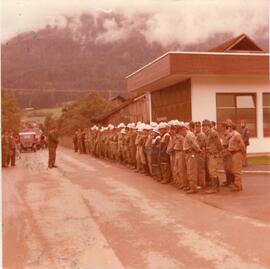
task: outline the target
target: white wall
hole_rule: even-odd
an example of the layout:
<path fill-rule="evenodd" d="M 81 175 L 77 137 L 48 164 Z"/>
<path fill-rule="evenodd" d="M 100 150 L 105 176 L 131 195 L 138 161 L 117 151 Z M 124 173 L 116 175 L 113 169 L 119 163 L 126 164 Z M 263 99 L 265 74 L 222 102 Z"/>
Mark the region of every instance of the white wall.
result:
<path fill-rule="evenodd" d="M 216 93 L 228 93 L 232 92 L 237 93 L 244 93 L 248 92 L 257 94 L 257 138 L 250 138 L 250 145 L 248 148 L 249 153 L 270 153 L 270 138 L 263 138 L 263 122 L 262 99 L 262 92 L 269 92 L 269 79 L 267 76 L 261 77 L 242 77 L 220 76 L 196 76 L 191 78 L 192 116 L 192 121 L 197 120 L 202 121 L 203 119 L 207 119 L 216 121 Z"/>

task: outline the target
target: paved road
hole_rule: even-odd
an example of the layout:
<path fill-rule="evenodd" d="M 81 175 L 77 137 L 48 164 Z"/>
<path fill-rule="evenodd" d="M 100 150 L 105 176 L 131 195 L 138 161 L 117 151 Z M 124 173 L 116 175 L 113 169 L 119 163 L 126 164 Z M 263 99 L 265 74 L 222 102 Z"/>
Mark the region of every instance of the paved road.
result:
<path fill-rule="evenodd" d="M 213 268 L 224 269 L 270 269 L 270 180 L 265 176 L 246 176 L 245 181 L 245 190 L 241 193 L 230 193 L 225 189 L 219 194 L 214 196 L 201 194 L 190 197 L 168 185 L 161 185 L 150 178 L 136 173 L 120 165 L 95 159 L 87 155 L 76 154 L 70 150 L 61 148 L 58 153 L 58 168 L 48 170 L 46 166 L 47 162 L 47 151 L 23 154 L 16 168 L 5 169 L 3 173 L 3 218 L 4 268 L 67 269 L 183 269 L 209 269 Z"/>

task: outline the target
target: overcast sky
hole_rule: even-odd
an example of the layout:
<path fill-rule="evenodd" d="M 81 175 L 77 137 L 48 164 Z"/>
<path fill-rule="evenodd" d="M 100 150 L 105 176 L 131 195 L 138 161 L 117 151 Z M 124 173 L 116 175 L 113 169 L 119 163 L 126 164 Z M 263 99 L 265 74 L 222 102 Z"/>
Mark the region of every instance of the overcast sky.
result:
<path fill-rule="evenodd" d="M 184 40 L 186 44 L 190 44 L 202 41 L 217 32 L 227 32 L 238 35 L 244 32 L 254 37 L 263 29 L 268 29 L 268 0 L 132 0 L 64 0 L 2 0 L 2 42 L 20 33 L 27 31 L 37 30 L 49 24 L 63 26 L 64 22 L 64 15 L 77 16 L 82 13 L 91 13 L 97 15 L 103 12 L 122 12 L 126 18 L 126 22 L 121 30 L 113 20 L 105 22 L 106 34 L 98 38 L 104 42 L 113 41 L 119 38 L 124 38 L 131 29 L 139 22 L 133 19 L 138 12 L 144 12 L 151 15 L 145 22 L 147 27 L 143 30 L 145 35 L 149 41 L 159 41 L 165 45 L 180 40 Z"/>

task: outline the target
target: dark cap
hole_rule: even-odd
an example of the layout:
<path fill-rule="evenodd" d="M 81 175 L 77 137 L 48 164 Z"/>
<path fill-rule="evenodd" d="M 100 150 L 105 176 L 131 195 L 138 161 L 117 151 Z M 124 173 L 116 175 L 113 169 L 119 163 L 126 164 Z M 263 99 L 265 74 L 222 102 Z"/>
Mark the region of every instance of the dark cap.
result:
<path fill-rule="evenodd" d="M 195 127 L 195 123 L 192 121 L 189 122 L 189 127 L 194 128 Z"/>
<path fill-rule="evenodd" d="M 224 127 L 228 127 L 228 123 L 226 121 L 222 121 L 224 122 L 221 122 L 221 126 Z"/>
<path fill-rule="evenodd" d="M 202 125 L 205 126 L 211 126 L 211 122 L 208 120 L 206 119 L 202 121 Z"/>

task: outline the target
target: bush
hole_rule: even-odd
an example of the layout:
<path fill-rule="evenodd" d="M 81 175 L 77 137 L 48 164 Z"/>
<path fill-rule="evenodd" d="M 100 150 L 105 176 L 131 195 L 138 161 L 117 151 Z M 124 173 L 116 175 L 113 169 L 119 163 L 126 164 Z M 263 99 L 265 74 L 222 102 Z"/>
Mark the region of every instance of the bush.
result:
<path fill-rule="evenodd" d="M 4 91 L 3 91 L 1 96 L 2 108 L 2 130 L 7 130 L 11 129 L 14 130 L 15 133 L 18 133 L 20 129 L 20 110 L 13 99 Z"/>
<path fill-rule="evenodd" d="M 60 128 L 60 132 L 62 135 L 67 134 L 73 134 L 78 128 L 82 129 L 90 126 L 91 119 L 103 114 L 113 108 L 113 106 L 111 102 L 98 93 L 93 92 L 82 98 L 81 98 L 63 107 L 62 111 L 62 115 L 58 121 Z"/>

